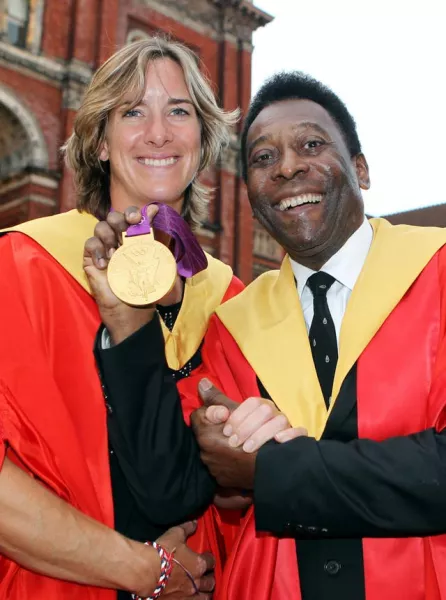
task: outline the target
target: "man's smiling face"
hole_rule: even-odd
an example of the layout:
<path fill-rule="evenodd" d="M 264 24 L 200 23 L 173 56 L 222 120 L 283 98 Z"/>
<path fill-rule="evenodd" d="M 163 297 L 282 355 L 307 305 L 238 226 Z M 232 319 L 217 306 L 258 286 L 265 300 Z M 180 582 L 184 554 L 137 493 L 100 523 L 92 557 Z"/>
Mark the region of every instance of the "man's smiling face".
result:
<path fill-rule="evenodd" d="M 247 139 L 247 172 L 248 194 L 255 217 L 295 260 L 314 268 L 320 268 L 344 243 L 361 224 L 364 218 L 364 210 L 360 188 L 367 189 L 369 185 L 368 168 L 363 154 L 351 157 L 339 126 L 322 106 L 309 100 L 291 99 L 270 104 L 259 113 L 249 129 Z"/>

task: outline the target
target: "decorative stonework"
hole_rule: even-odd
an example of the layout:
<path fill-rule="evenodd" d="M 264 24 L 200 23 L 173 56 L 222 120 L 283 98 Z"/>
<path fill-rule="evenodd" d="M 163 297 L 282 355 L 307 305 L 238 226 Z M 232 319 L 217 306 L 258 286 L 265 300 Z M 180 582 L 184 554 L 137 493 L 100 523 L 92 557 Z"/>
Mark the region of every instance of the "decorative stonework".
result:
<path fill-rule="evenodd" d="M 265 25 L 272 21 L 273 17 L 261 10 L 255 7 L 253 3 L 247 0 L 207 0 L 211 3 L 219 8 L 221 21 L 221 28 L 224 33 L 228 33 L 243 41 L 251 42 L 253 32 L 260 27 Z"/>
<path fill-rule="evenodd" d="M 271 267 L 267 266 L 268 265 L 258 263 L 254 263 L 253 265 L 253 269 L 252 278 L 255 279 L 262 274 L 271 270 Z"/>
<path fill-rule="evenodd" d="M 223 149 L 222 154 L 220 160 L 220 165 L 222 169 L 226 171 L 235 175 L 238 175 L 239 171 L 239 159 L 240 143 L 238 138 L 234 134 L 231 138 L 229 145 Z"/>
<path fill-rule="evenodd" d="M 252 34 L 257 28 L 265 25 L 271 21 L 272 17 L 256 7 L 248 0 L 138 0 L 138 2 L 181 22 L 186 26 L 211 36 L 215 39 L 225 34 L 243 41 L 251 42 Z"/>
<path fill-rule="evenodd" d="M 14 92 L 2 84 L 0 84 L 0 104 L 5 115 L 7 112 L 12 113 L 10 119 L 14 120 L 15 126 L 19 128 L 16 133 L 19 140 L 24 141 L 19 134 L 25 134 L 28 142 L 26 146 L 21 147 L 20 152 L 23 160 L 25 160 L 25 154 L 28 153 L 26 156 L 27 166 L 42 169 L 48 169 L 48 154 L 45 140 L 39 125 L 34 115 L 17 97 Z"/>
<path fill-rule="evenodd" d="M 279 244 L 257 223 L 255 225 L 253 237 L 253 252 L 255 256 L 267 259 L 272 261 L 281 262 L 283 255 L 283 250 Z"/>
<path fill-rule="evenodd" d="M 91 79 L 93 72 L 90 66 L 74 58 L 67 66 L 64 90 L 63 105 L 66 108 L 73 110 L 77 110 L 81 104 L 87 85 Z"/>
<path fill-rule="evenodd" d="M 25 173 L 19 176 L 0 184 L 0 194 L 4 195 L 5 194 L 13 191 L 29 184 L 35 185 L 52 190 L 58 189 L 59 181 L 58 175 L 53 173 L 52 175 L 46 174 Z"/>
<path fill-rule="evenodd" d="M 74 58 L 70 62 L 67 67 L 66 72 L 66 76 L 70 81 L 74 81 L 78 83 L 83 85 L 87 84 L 90 80 L 92 76 L 93 72 L 91 67 L 87 64 L 79 60 Z"/>
<path fill-rule="evenodd" d="M 4 60 L 9 68 L 16 66 L 25 68 L 40 75 L 52 81 L 60 83 L 64 79 L 66 71 L 66 67 L 61 63 L 55 60 L 40 56 L 35 55 L 26 50 L 13 46 L 8 43 L 0 41 L 0 60 Z"/>
<path fill-rule="evenodd" d="M 29 194 L 1 204 L 0 205 L 0 212 L 5 212 L 23 204 L 28 202 L 32 202 L 44 205 L 53 208 L 56 206 L 56 201 L 40 194 Z M 0 189 L 0 193 L 4 192 Z"/>
<path fill-rule="evenodd" d="M 24 170 L 29 164 L 31 157 L 31 150 L 29 140 L 26 132 L 21 123 L 13 113 L 0 104 L 0 180 L 8 178 Z"/>
<path fill-rule="evenodd" d="M 49 198 L 40 194 L 30 194 L 22 198 L 23 203 L 24 202 L 31 202 L 51 207 L 55 207 L 56 206 L 56 202 L 53 198 Z"/>
<path fill-rule="evenodd" d="M 134 0 L 139 4 L 150 8 L 168 17 L 181 22 L 184 26 L 214 38 L 217 37 L 216 26 L 219 19 L 217 10 L 209 4 L 208 0 Z"/>
<path fill-rule="evenodd" d="M 67 109 L 77 111 L 81 105 L 82 101 L 85 91 L 85 86 L 76 82 L 72 81 L 68 81 L 66 86 L 63 91 L 63 107 Z"/>

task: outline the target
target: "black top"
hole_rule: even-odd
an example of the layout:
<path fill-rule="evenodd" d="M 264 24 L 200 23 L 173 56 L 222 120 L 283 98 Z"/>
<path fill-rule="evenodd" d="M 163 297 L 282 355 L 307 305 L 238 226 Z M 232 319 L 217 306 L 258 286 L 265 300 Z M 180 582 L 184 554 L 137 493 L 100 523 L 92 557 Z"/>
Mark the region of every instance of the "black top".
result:
<path fill-rule="evenodd" d="M 107 406 L 111 477 L 116 530 L 130 538 L 142 542 L 156 539 L 170 527 L 195 517 L 211 503 L 216 484 L 199 458 L 199 449 L 191 429 L 185 424 L 175 382 L 188 374 L 202 361 L 199 350 L 190 363 L 178 373 L 169 369 L 165 357 L 164 340 L 158 316 L 120 344 L 103 351 L 101 347 L 102 327 L 97 335 L 95 353 Z M 179 310 L 180 305 L 159 310 L 171 329 Z M 119 599 L 130 598 L 129 594 L 119 593 Z"/>

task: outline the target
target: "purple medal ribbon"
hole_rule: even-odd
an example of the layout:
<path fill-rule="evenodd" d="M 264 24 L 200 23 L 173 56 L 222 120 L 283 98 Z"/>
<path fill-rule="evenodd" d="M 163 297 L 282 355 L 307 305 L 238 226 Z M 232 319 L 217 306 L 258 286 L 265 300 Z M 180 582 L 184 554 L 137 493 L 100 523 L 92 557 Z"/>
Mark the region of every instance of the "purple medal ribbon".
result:
<path fill-rule="evenodd" d="M 207 268 L 208 262 L 206 256 L 186 221 L 173 209 L 167 205 L 156 202 L 154 202 L 159 208 L 158 212 L 152 221 L 152 226 L 157 229 L 166 233 L 173 238 L 174 242 L 173 254 L 177 264 L 177 270 L 179 275 L 185 277 L 190 277 Z M 128 237 L 150 233 L 151 228 L 147 218 L 147 205 L 141 209 L 142 217 L 140 223 L 130 226 L 127 231 Z"/>

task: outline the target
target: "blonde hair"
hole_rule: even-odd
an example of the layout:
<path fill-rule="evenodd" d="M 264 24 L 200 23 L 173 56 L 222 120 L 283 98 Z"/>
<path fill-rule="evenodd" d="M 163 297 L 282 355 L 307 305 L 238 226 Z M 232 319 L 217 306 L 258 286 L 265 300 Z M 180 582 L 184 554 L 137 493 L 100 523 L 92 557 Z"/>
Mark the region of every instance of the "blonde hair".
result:
<path fill-rule="evenodd" d="M 162 58 L 171 58 L 182 68 L 186 84 L 201 125 L 201 158 L 197 175 L 185 191 L 183 210 L 183 217 L 193 226 L 202 221 L 206 214 L 206 207 L 211 190 L 198 181 L 198 174 L 209 166 L 216 163 L 222 149 L 230 141 L 230 128 L 238 121 L 239 111 L 226 112 L 218 106 L 209 82 L 201 72 L 199 59 L 194 53 L 182 44 L 160 37 L 152 37 L 129 44 L 110 57 L 93 76 L 75 119 L 73 133 L 62 148 L 68 165 L 74 172 L 75 184 L 78 198 L 77 205 L 78 209 L 92 214 L 103 220 L 110 209 L 110 167 L 108 162 L 102 163 L 99 157 L 105 139 L 106 127 L 111 111 L 122 104 L 132 91 L 135 98 L 133 106 L 137 106 L 144 95 L 146 70 L 150 62 Z"/>

